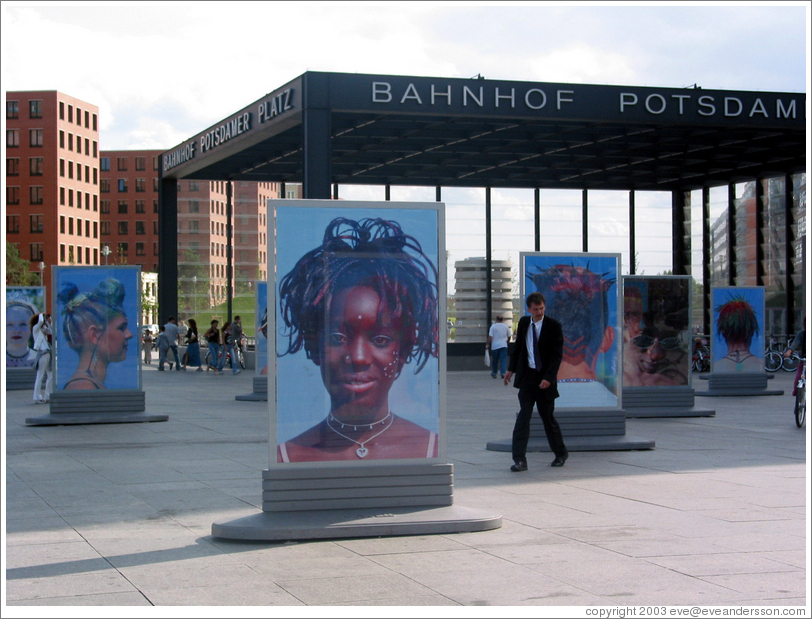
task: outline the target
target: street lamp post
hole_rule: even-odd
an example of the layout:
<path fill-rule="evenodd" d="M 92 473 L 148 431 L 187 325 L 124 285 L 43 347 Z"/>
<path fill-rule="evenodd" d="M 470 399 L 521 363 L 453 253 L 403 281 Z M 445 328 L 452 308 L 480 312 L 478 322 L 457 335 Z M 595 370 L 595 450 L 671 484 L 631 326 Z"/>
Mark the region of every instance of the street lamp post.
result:
<path fill-rule="evenodd" d="M 38 267 L 39 265 L 40 279 L 40 286 L 44 286 L 43 272 L 45 267 L 45 263 L 41 261 L 40 261 Z"/>
<path fill-rule="evenodd" d="M 101 250 L 101 252 L 103 255 L 105 259 L 105 264 L 107 267 L 108 263 L 108 257 L 112 252 L 109 246 L 110 245 L 104 245 Z"/>
<path fill-rule="evenodd" d="M 197 285 L 197 277 L 196 275 L 192 277 L 193 281 L 193 314 L 196 318 L 196 303 L 197 291 L 196 293 L 197 288 L 196 283 Z"/>

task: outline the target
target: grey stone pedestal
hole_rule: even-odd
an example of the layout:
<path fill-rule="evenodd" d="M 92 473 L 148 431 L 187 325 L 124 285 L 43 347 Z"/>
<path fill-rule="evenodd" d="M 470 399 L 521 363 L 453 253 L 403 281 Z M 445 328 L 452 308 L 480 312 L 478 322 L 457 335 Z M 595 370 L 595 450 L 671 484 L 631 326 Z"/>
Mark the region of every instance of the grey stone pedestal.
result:
<path fill-rule="evenodd" d="M 70 425 L 116 423 L 133 423 L 167 421 L 169 415 L 145 415 L 145 393 L 140 390 L 97 390 L 55 391 L 50 396 L 50 414 L 25 420 L 26 425 Z"/>
<path fill-rule="evenodd" d="M 697 392 L 697 395 L 710 397 L 719 396 L 749 396 L 772 395 L 783 395 L 784 390 L 767 390 L 769 376 L 765 373 L 758 373 L 728 374 L 713 373 L 708 376 L 708 390 Z"/>
<path fill-rule="evenodd" d="M 502 516 L 483 510 L 453 506 L 453 466 L 449 464 L 381 465 L 360 467 L 300 467 L 288 464 L 284 469 L 263 470 L 263 512 L 228 522 L 217 522 L 212 525 L 212 536 L 230 539 L 272 541 L 414 535 L 483 531 L 500 528 Z"/>
<path fill-rule="evenodd" d="M 626 435 L 625 413 L 623 409 L 567 409 L 555 410 L 555 417 L 561 428 L 563 437 L 568 451 L 610 451 L 655 449 L 655 441 Z M 549 452 L 550 450 L 545 431 L 538 413 L 534 410 L 530 426 L 530 436 L 527 452 Z M 487 449 L 491 451 L 512 452 L 512 438 L 487 442 Z"/>
<path fill-rule="evenodd" d="M 654 387 L 623 387 L 623 404 L 625 412 L 627 418 L 654 418 L 677 417 L 715 417 L 715 411 L 708 409 L 699 409 L 695 407 L 695 390 L 688 386 L 658 386 Z"/>
<path fill-rule="evenodd" d="M 253 379 L 253 389 L 252 393 L 235 396 L 235 400 L 242 401 L 267 401 L 267 397 L 268 391 L 267 387 L 268 383 L 268 376 L 255 376 Z"/>
<path fill-rule="evenodd" d="M 6 390 L 33 390 L 36 378 L 36 369 L 30 368 L 6 368 Z"/>

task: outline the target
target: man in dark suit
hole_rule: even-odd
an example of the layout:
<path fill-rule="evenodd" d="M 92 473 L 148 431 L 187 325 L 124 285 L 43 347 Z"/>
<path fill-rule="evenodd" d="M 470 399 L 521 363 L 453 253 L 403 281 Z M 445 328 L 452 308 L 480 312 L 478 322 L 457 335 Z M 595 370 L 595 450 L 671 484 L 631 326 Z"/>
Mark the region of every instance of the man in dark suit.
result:
<path fill-rule="evenodd" d="M 514 462 L 511 472 L 527 471 L 526 451 L 530 432 L 530 422 L 534 405 L 538 408 L 550 447 L 556 457 L 550 466 L 557 467 L 563 466 L 568 454 L 559 425 L 554 416 L 555 400 L 558 396 L 557 377 L 563 354 L 563 334 L 561 324 L 550 316 L 545 317 L 546 300 L 540 292 L 533 292 L 525 299 L 530 316 L 523 316 L 519 321 L 515 345 L 504 380 L 506 387 L 515 373 L 514 385 L 519 391 L 518 396 L 520 408 L 514 427 L 512 442 L 512 454 Z"/>

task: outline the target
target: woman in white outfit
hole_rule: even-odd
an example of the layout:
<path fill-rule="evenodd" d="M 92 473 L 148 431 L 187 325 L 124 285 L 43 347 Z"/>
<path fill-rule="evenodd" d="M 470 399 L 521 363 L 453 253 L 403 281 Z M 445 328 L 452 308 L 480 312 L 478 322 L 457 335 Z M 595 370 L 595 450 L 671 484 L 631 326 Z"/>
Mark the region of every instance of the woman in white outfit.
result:
<path fill-rule="evenodd" d="M 37 372 L 33 395 L 33 400 L 37 403 L 48 403 L 52 387 L 53 374 L 52 365 L 52 355 L 48 337 L 51 333 L 49 320 L 42 312 L 31 319 L 34 342 L 34 350 L 37 354 L 35 366 L 37 368 Z M 45 389 L 43 394 L 42 387 L 43 380 L 46 381 Z"/>

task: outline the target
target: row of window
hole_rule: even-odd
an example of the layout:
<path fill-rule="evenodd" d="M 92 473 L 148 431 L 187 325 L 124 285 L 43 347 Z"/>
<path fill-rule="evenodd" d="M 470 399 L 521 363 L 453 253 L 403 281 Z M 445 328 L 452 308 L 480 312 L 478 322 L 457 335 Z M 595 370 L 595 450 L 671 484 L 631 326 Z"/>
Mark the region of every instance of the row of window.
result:
<path fill-rule="evenodd" d="M 66 160 L 60 158 L 59 165 L 59 173 L 60 177 L 65 178 L 67 168 L 67 178 L 72 179 L 74 178 L 74 162 L 69 160 L 68 159 L 66 167 Z M 91 183 L 91 168 L 92 170 L 92 183 L 97 186 L 98 182 L 98 170 L 87 165 L 84 165 L 84 182 Z M 83 180 L 82 171 L 82 164 L 77 162 L 76 165 L 76 178 L 79 182 Z"/>
<path fill-rule="evenodd" d="M 7 148 L 15 148 L 20 146 L 20 129 L 6 129 L 6 144 Z M 43 147 L 43 129 L 39 128 L 40 129 L 29 129 L 29 146 L 34 147 Z"/>
<path fill-rule="evenodd" d="M 83 208 L 82 207 L 84 197 L 84 206 L 86 210 L 91 210 L 91 200 L 93 212 L 98 211 L 98 196 L 89 192 L 84 192 L 77 190 L 59 187 L 59 205 L 64 206 Z M 29 203 L 33 205 L 44 204 L 44 186 L 29 186 Z M 16 205 L 20 204 L 20 186 L 6 186 L 6 205 Z"/>
<path fill-rule="evenodd" d="M 29 157 L 29 176 L 43 176 L 43 157 Z M 6 159 L 6 176 L 20 176 L 20 158 L 16 157 L 11 157 Z"/>
<path fill-rule="evenodd" d="M 146 171 L 146 157 L 142 156 L 137 156 L 134 158 L 135 166 L 135 171 Z M 128 157 L 117 157 L 117 171 L 128 171 Z M 102 171 L 110 171 L 110 157 L 101 157 L 101 167 Z M 153 170 L 158 171 L 159 169 L 159 156 L 153 156 Z"/>
<path fill-rule="evenodd" d="M 146 200 L 135 200 L 135 213 L 138 214 L 146 213 Z M 119 200 L 117 204 L 119 214 L 127 214 L 129 209 L 129 202 L 126 200 Z M 111 200 L 101 200 L 101 214 L 109 214 L 111 211 Z M 158 203 L 158 199 L 153 199 L 153 212 L 157 214 L 159 212 Z"/>
<path fill-rule="evenodd" d="M 117 231 L 118 235 L 125 236 L 129 235 L 129 221 L 117 221 Z M 136 235 L 146 235 L 146 226 L 147 222 L 143 221 L 136 221 L 134 227 L 134 231 Z M 101 221 L 101 232 L 102 236 L 111 235 L 111 221 Z M 158 221 L 153 221 L 153 233 L 158 235 Z"/>
<path fill-rule="evenodd" d="M 74 122 L 74 106 L 70 104 L 66 106 L 64 102 L 59 102 L 59 114 L 60 120 L 65 120 L 65 112 L 67 107 L 67 122 Z M 84 112 L 84 128 L 91 129 L 91 117 L 92 119 L 92 130 L 97 132 L 97 116 L 94 112 L 92 115 L 86 109 Z M 76 113 L 75 116 L 77 125 L 82 126 L 82 110 L 77 106 L 75 109 Z"/>
<path fill-rule="evenodd" d="M 96 140 L 92 141 L 88 138 L 76 135 L 75 140 L 76 152 L 79 154 L 83 154 L 96 158 L 98 155 L 98 144 Z M 59 130 L 59 148 L 74 151 L 74 134 Z M 84 154 L 82 148 L 82 142 L 84 139 Z"/>
<path fill-rule="evenodd" d="M 143 178 L 137 178 L 135 181 L 135 192 L 147 192 L 147 179 Z M 120 178 L 117 183 L 117 191 L 120 193 L 124 193 L 128 192 L 128 179 Z M 111 190 L 110 179 L 101 179 L 100 190 L 103 193 L 109 193 Z M 153 179 L 153 191 L 158 191 L 158 179 L 157 177 Z"/>

